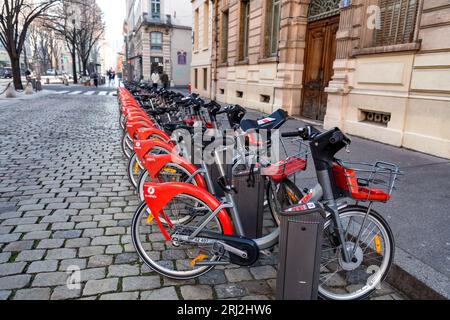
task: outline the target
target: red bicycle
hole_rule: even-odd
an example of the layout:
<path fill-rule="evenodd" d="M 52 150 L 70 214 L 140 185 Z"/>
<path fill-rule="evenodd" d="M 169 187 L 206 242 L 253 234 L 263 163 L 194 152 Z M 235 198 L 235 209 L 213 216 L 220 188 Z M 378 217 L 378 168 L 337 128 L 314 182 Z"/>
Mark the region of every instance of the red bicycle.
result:
<path fill-rule="evenodd" d="M 394 239 L 388 224 L 373 208 L 373 203 L 390 201 L 395 181 L 400 172 L 397 166 L 381 162 L 372 165 L 350 166 L 335 158 L 335 154 L 350 144 L 350 140 L 337 128 L 321 134 L 308 127 L 297 132 L 284 134 L 284 136 L 301 137 L 309 143 L 319 183 L 299 204 L 320 201 L 328 214 L 325 227 L 319 293 L 322 298 L 342 300 L 361 299 L 369 296 L 386 277 L 393 259 L 394 251 Z M 260 239 L 247 239 L 243 231 L 240 214 L 234 202 L 235 189 L 227 179 L 220 158 L 221 150 L 215 148 L 216 163 L 221 173 L 222 189 L 226 194 L 225 201 L 220 201 L 203 188 L 184 183 L 145 183 L 145 200 L 137 210 L 132 220 L 132 241 L 141 259 L 156 272 L 174 279 L 192 279 L 202 275 L 219 265 L 236 264 L 242 266 L 251 266 L 258 260 L 260 251 L 272 248 L 278 243 L 279 228 Z M 347 205 L 340 199 L 353 198 L 360 203 L 367 202 L 369 206 Z M 279 171 L 269 168 L 274 177 L 279 176 Z M 184 221 L 180 225 L 173 221 Z"/>

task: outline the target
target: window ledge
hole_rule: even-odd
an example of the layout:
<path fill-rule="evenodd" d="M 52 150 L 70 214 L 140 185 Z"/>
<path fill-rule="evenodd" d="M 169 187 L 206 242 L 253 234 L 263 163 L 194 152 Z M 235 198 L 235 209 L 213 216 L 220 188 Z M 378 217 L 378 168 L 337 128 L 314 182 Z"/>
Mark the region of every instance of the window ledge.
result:
<path fill-rule="evenodd" d="M 222 62 L 224 63 L 220 63 L 219 62 L 218 67 L 228 67 L 229 66 L 228 62 Z"/>
<path fill-rule="evenodd" d="M 269 63 L 274 62 L 278 63 L 279 61 L 279 60 L 278 56 L 268 56 L 270 57 L 266 57 L 258 59 L 258 63 Z"/>
<path fill-rule="evenodd" d="M 420 50 L 421 44 L 420 42 L 416 42 L 414 43 L 410 43 L 393 45 L 385 46 L 373 47 L 358 49 L 354 49 L 351 56 L 367 55 L 385 53 L 399 52 L 412 51 L 416 51 Z"/>
<path fill-rule="evenodd" d="M 243 60 L 242 60 L 235 63 L 234 65 L 238 66 L 241 65 L 247 65 L 249 64 L 249 60 L 247 59 Z"/>

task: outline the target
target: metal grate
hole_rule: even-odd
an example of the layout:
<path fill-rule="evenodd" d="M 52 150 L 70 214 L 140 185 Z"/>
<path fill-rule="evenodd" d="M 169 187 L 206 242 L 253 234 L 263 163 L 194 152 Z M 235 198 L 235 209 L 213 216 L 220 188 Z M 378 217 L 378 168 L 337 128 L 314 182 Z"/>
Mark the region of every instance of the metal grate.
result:
<path fill-rule="evenodd" d="M 340 10 L 340 0 L 313 0 L 309 6 L 308 15 L 308 22 L 310 22 L 339 14 Z"/>
<path fill-rule="evenodd" d="M 418 0 L 380 0 L 381 28 L 375 31 L 375 46 L 384 46 L 409 43 L 413 42 L 419 2 Z"/>

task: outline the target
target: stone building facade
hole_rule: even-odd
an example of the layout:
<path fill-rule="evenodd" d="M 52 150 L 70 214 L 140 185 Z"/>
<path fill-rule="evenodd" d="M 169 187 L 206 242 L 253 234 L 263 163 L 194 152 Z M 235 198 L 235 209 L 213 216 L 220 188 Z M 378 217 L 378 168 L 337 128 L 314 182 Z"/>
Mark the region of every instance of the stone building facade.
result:
<path fill-rule="evenodd" d="M 191 85 L 192 91 L 201 95 L 201 96 L 211 98 L 214 90 L 212 87 L 211 70 L 212 44 L 213 45 L 212 31 L 213 11 L 213 4 L 211 1 L 197 0 L 192 0 L 192 7 L 193 11 L 192 15 L 193 19 L 193 52 L 191 66 Z"/>
<path fill-rule="evenodd" d="M 178 86 L 188 86 L 190 79 L 190 64 L 192 56 L 191 44 L 192 22 L 191 9 L 189 0 L 126 0 L 127 15 L 125 43 L 126 41 L 127 71 L 128 78 L 149 81 L 152 72 L 156 71 L 167 74 L 173 85 Z"/>
<path fill-rule="evenodd" d="M 207 96 L 226 103 L 236 103 L 269 113 L 278 108 L 284 108 L 292 115 L 323 122 L 325 128 L 338 126 L 348 133 L 389 144 L 408 148 L 444 157 L 450 159 L 450 35 L 450 0 L 213 0 L 209 2 L 211 19 L 211 52 L 209 62 L 205 57 L 203 65 L 211 64 L 211 91 Z M 194 0 L 193 9 L 200 8 L 205 1 Z M 203 24 L 200 17 L 198 31 Z"/>

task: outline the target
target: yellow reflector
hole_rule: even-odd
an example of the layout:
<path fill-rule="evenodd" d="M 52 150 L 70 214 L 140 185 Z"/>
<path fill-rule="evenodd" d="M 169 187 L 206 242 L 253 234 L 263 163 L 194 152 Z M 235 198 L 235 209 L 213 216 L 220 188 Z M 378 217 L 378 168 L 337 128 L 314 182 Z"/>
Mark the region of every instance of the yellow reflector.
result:
<path fill-rule="evenodd" d="M 147 219 L 146 224 L 147 222 L 147 225 L 151 224 L 153 222 L 154 218 L 152 214 L 150 214 Z"/>
<path fill-rule="evenodd" d="M 375 248 L 377 253 L 380 254 L 381 254 L 381 250 L 382 251 L 380 238 L 377 234 L 374 239 Z"/>
<path fill-rule="evenodd" d="M 193 267 L 199 262 L 203 261 L 206 257 L 205 255 L 201 254 L 200 255 L 196 257 L 196 258 L 192 260 L 190 264 L 191 266 L 192 267 Z"/>
<path fill-rule="evenodd" d="M 138 174 L 139 170 L 139 165 L 137 161 L 134 167 L 134 174 Z"/>
<path fill-rule="evenodd" d="M 175 174 L 177 171 L 175 169 L 167 168 L 162 169 L 165 171 L 163 172 Z"/>
<path fill-rule="evenodd" d="M 294 203 L 297 203 L 298 201 L 294 194 L 292 192 L 288 191 L 287 190 L 288 194 L 288 195 Z"/>

